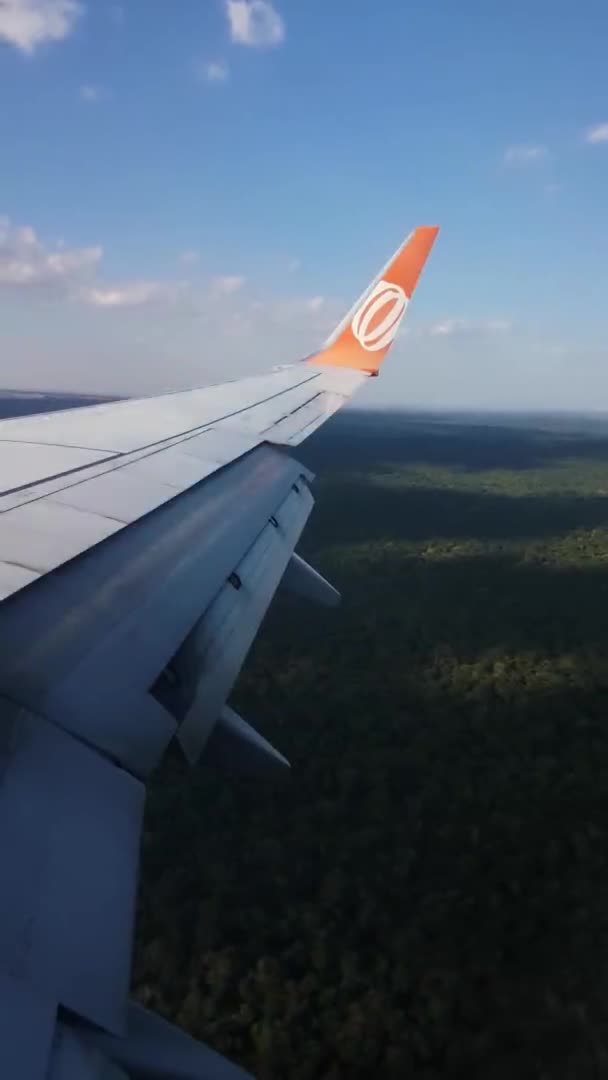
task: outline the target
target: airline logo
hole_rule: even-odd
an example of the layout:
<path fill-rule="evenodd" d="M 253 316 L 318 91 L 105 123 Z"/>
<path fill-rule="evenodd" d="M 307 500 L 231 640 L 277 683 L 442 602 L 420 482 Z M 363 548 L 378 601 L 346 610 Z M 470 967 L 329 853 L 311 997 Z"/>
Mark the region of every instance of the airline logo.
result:
<path fill-rule="evenodd" d="M 352 332 L 355 338 L 366 351 L 374 352 L 386 349 L 395 338 L 408 304 L 408 298 L 401 287 L 383 279 L 375 287 L 354 316 L 351 325 Z"/>

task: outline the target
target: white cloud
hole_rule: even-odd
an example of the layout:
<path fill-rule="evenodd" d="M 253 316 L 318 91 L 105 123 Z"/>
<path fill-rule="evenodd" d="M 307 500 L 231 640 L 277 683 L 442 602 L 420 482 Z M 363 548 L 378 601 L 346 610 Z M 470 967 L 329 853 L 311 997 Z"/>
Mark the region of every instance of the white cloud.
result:
<path fill-rule="evenodd" d="M 307 306 L 308 310 L 312 312 L 316 312 L 320 311 L 323 307 L 325 303 L 325 297 L 321 296 L 316 296 L 307 301 Z"/>
<path fill-rule="evenodd" d="M 301 267 L 301 260 L 297 258 L 293 258 L 289 260 L 287 267 L 287 272 L 291 274 L 297 272 Z"/>
<path fill-rule="evenodd" d="M 447 319 L 431 325 L 428 329 L 428 333 L 432 336 L 447 336 L 460 331 L 462 328 L 463 321 L 458 319 Z"/>
<path fill-rule="evenodd" d="M 32 228 L 28 226 L 18 227 L 12 225 L 8 219 L 0 219 L 0 287 L 25 288 L 51 286 L 69 290 L 74 282 L 95 273 L 103 254 L 102 248 L 98 246 L 74 249 L 67 249 L 60 244 L 50 248 L 43 245 Z"/>
<path fill-rule="evenodd" d="M 229 75 L 229 70 L 227 64 L 222 61 L 202 61 L 196 65 L 196 73 L 199 79 L 212 83 L 224 83 L 228 81 Z"/>
<path fill-rule="evenodd" d="M 283 279 L 278 294 L 255 291 L 235 275 L 227 278 L 185 281 L 103 280 L 101 249 L 43 243 L 30 226 L 17 227 L 0 220 L 0 323 L 3 329 L 3 384 L 8 387 L 142 395 L 225 381 L 270 370 L 273 365 L 294 362 L 316 350 L 342 316 L 349 303 L 329 296 L 322 305 L 312 295 L 290 295 Z M 382 368 L 381 378 L 371 381 L 356 401 L 363 406 L 420 406 L 467 408 L 496 407 L 588 408 L 608 399 L 608 355 L 600 322 L 597 332 L 598 344 L 579 345 L 551 338 L 554 327 L 536 326 L 532 337 L 500 317 L 481 318 L 474 313 L 424 322 L 416 307 L 409 339 L 396 341 L 395 354 Z"/>
<path fill-rule="evenodd" d="M 164 304 L 173 303 L 186 294 L 187 283 L 180 281 L 133 280 L 115 284 L 101 280 L 99 274 L 103 253 L 101 245 L 82 248 L 69 248 L 61 241 L 53 245 L 44 245 L 31 226 L 14 226 L 7 218 L 0 218 L 0 291 L 41 292 L 58 297 L 70 298 L 90 306 L 105 308 L 137 307 L 153 303 Z"/>
<path fill-rule="evenodd" d="M 107 98 L 108 94 L 107 90 L 102 86 L 94 84 L 83 84 L 79 90 L 79 95 L 82 100 L 88 103 L 95 104 Z"/>
<path fill-rule="evenodd" d="M 512 328 L 512 324 L 509 320 L 499 319 L 485 321 L 485 323 L 479 324 L 481 329 L 491 333 L 498 333 L 509 332 Z"/>
<path fill-rule="evenodd" d="M 81 290 L 79 297 L 86 303 L 97 308 L 127 308 L 144 306 L 154 302 L 172 302 L 178 297 L 184 286 L 180 283 L 169 283 L 140 280 L 111 285 L 97 285 Z"/>
<path fill-rule="evenodd" d="M 235 43 L 253 47 L 271 47 L 279 45 L 285 39 L 285 27 L 283 19 L 269 0 L 226 0 L 226 11 L 229 23 L 231 39 Z"/>
<path fill-rule="evenodd" d="M 448 318 L 428 326 L 427 333 L 432 337 L 443 337 L 464 334 L 503 333 L 511 330 L 511 322 L 501 319 L 477 320 L 469 320 L 462 318 Z"/>
<path fill-rule="evenodd" d="M 83 10 L 83 6 L 80 0 L 0 0 L 0 38 L 27 54 L 32 54 L 41 45 L 62 40 L 69 36 Z"/>
<path fill-rule="evenodd" d="M 265 333 L 269 341 L 278 328 L 285 332 L 292 328 L 295 335 L 291 355 L 296 358 L 310 352 L 310 346 L 319 347 L 335 327 L 344 313 L 344 304 L 333 299 L 319 296 L 310 298 L 295 295 L 281 298 L 275 297 L 267 297 L 263 300 L 257 299 L 248 304 L 248 311 L 255 317 L 257 328 L 266 327 Z M 299 336 L 306 341 L 305 354 L 301 351 L 298 341 Z"/>
<path fill-rule="evenodd" d="M 585 134 L 585 141 L 590 144 L 598 144 L 608 142 L 608 122 L 601 123 L 589 128 Z"/>
<path fill-rule="evenodd" d="M 102 246 L 68 248 L 63 240 L 44 245 L 31 226 L 15 226 L 6 218 L 0 217 L 0 291 L 42 292 L 74 300 L 91 307 L 111 309 L 140 307 L 153 304 L 162 307 L 179 305 L 180 310 L 194 314 L 205 311 L 214 300 L 233 297 L 242 290 L 246 279 L 239 275 L 219 275 L 195 287 L 185 280 L 159 280 L 139 278 L 120 281 L 104 280 L 101 271 L 103 252 Z M 180 262 L 185 266 L 194 266 L 199 260 L 199 253 L 193 249 L 181 253 Z"/>
<path fill-rule="evenodd" d="M 538 163 L 544 160 L 548 157 L 548 147 L 538 144 L 519 144 L 507 148 L 504 154 L 503 159 L 504 164 L 508 166 L 521 166 L 531 164 Z"/>
<path fill-rule="evenodd" d="M 0 220 L 0 324 L 4 326 L 5 385 L 31 389 L 70 389 L 75 392 L 148 393 L 215 382 L 255 373 L 310 354 L 325 338 L 342 313 L 342 304 L 309 296 L 277 296 L 254 291 L 238 273 L 199 277 L 198 266 L 189 282 L 186 267 L 195 263 L 196 252 L 185 251 L 186 261 L 174 279 L 161 280 L 150 277 L 104 279 L 101 247 L 76 247 L 68 243 L 43 243 L 31 226 L 16 227 L 7 220 Z M 201 339 L 206 347 L 201 355 Z"/>
<path fill-rule="evenodd" d="M 238 275 L 224 275 L 215 278 L 212 285 L 212 290 L 215 295 L 222 295 L 227 296 L 232 295 L 241 290 L 245 282 L 245 278 Z"/>

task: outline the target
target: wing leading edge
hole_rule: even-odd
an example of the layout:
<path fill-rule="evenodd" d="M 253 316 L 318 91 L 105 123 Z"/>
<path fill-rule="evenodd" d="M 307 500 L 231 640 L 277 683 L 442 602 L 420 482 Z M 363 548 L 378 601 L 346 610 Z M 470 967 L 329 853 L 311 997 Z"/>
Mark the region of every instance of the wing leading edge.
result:
<path fill-rule="evenodd" d="M 174 737 L 194 764 L 203 753 L 214 767 L 261 776 L 282 772 L 289 763 L 228 705 L 231 689 L 278 585 L 331 607 L 340 597 L 294 550 L 312 508 L 311 474 L 288 453 L 346 402 L 370 375 L 376 375 L 395 337 L 437 233 L 435 226 L 415 229 L 318 352 L 301 363 L 258 377 L 197 390 L 1 422 L 0 433 L 0 846 L 4 859 L 0 904 L 0 1073 L 21 1080 L 95 1080 L 111 1075 L 164 1078 L 236 1080 L 246 1074 L 128 1000 L 139 847 L 146 780 Z"/>

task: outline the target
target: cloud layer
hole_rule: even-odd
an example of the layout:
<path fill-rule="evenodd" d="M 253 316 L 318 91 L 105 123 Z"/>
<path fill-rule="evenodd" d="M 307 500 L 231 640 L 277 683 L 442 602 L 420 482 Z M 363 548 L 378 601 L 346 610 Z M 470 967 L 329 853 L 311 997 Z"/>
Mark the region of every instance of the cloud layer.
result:
<path fill-rule="evenodd" d="M 459 317 L 457 318 L 448 318 L 432 324 L 428 327 L 426 332 L 432 337 L 444 337 L 465 334 L 492 334 L 508 332 L 511 328 L 511 324 L 508 320 L 502 319 L 475 320 Z"/>
<path fill-rule="evenodd" d="M 545 145 L 539 144 L 517 144 L 507 148 L 503 156 L 503 161 L 506 166 L 523 166 L 538 163 L 544 160 L 548 157 L 548 149 Z"/>
<path fill-rule="evenodd" d="M 83 84 L 79 90 L 79 95 L 82 100 L 90 104 L 96 104 L 102 101 L 108 97 L 108 92 L 104 87 L 97 84 Z"/>
<path fill-rule="evenodd" d="M 184 265 L 176 251 L 174 280 L 135 279 L 106 280 L 103 275 L 103 252 L 100 246 L 80 247 L 44 243 L 31 226 L 15 226 L 6 219 L 0 220 L 0 299 L 5 361 L 4 386 L 37 391 L 48 389 L 140 395 L 229 380 L 269 370 L 274 365 L 294 362 L 317 349 L 340 319 L 348 304 L 330 297 L 259 292 L 237 273 L 212 276 L 201 271 L 190 251 Z M 484 318 L 474 311 L 417 321 L 417 307 L 380 379 L 371 382 L 357 402 L 365 406 L 513 407 L 525 401 L 529 407 L 584 407 L 607 396 L 606 351 L 528 337 L 500 315 Z"/>
<path fill-rule="evenodd" d="M 235 43 L 251 47 L 271 47 L 279 45 L 285 39 L 285 26 L 282 18 L 269 0 L 226 0 L 226 12 L 229 24 L 231 40 Z"/>
<path fill-rule="evenodd" d="M 0 291 L 43 292 L 65 297 L 99 308 L 133 307 L 159 302 L 171 302 L 184 293 L 187 283 L 179 281 L 162 281 L 136 280 L 119 283 L 105 282 L 99 278 L 104 250 L 99 245 L 80 248 L 67 248 L 59 243 L 54 246 L 44 245 L 32 227 L 13 225 L 8 218 L 0 218 Z M 228 290 L 234 289 L 234 283 L 243 279 L 227 278 Z"/>
<path fill-rule="evenodd" d="M 81 290 L 78 294 L 77 298 L 95 307 L 102 308 L 114 308 L 139 307 L 155 302 L 171 302 L 178 298 L 186 285 L 181 283 L 169 283 L 142 280 L 138 281 L 129 281 L 122 284 L 105 285 L 96 285 Z"/>
<path fill-rule="evenodd" d="M 213 282 L 213 291 L 216 295 L 227 296 L 232 295 L 240 290 L 243 286 L 245 282 L 244 277 L 237 275 L 223 275 L 215 278 Z"/>
<path fill-rule="evenodd" d="M 196 65 L 196 72 L 199 78 L 211 83 L 223 83 L 229 80 L 229 70 L 227 65 L 222 61 L 204 61 Z"/>
<path fill-rule="evenodd" d="M 103 251 L 100 245 L 77 249 L 66 249 L 57 244 L 53 249 L 45 247 L 30 226 L 14 227 L 7 218 L 0 218 L 0 287 L 26 288 L 50 286 L 65 291 L 95 273 L 102 259 Z"/>
<path fill-rule="evenodd" d="M 585 141 L 590 144 L 608 143 L 608 122 L 598 124 L 589 128 L 585 134 Z"/>
<path fill-rule="evenodd" d="M 70 35 L 84 9 L 79 0 L 0 0 L 0 38 L 26 54 L 33 54 L 41 45 L 62 40 Z"/>

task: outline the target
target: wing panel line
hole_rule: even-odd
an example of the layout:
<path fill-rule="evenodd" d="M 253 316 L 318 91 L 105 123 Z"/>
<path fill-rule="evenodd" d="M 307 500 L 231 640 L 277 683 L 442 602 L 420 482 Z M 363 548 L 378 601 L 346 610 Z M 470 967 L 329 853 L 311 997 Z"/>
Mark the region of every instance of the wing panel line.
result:
<path fill-rule="evenodd" d="M 168 440 L 162 439 L 137 448 L 133 451 L 114 451 L 98 461 L 79 466 L 14 487 L 1 490 L 0 496 L 9 495 L 35 487 L 39 484 L 50 482 L 67 477 L 89 468 L 94 468 L 100 465 L 113 461 L 117 462 L 122 458 L 130 457 L 131 453 L 142 453 L 148 450 L 153 451 L 156 446 L 161 450 Z M 187 436 L 195 436 L 217 425 L 291 392 L 301 386 L 318 378 L 320 373 L 316 373 L 291 386 L 254 403 L 205 423 L 176 433 L 168 438 L 187 440 Z M 64 445 L 60 444 L 35 443 L 29 440 L 24 440 L 23 445 L 39 445 L 43 447 L 49 445 Z M 22 440 L 4 440 L 0 438 L 0 442 L 7 442 L 18 443 Z M 0 511 L 0 513 L 6 513 L 10 511 L 12 507 Z M 82 449 L 95 450 L 90 447 L 82 447 Z"/>

